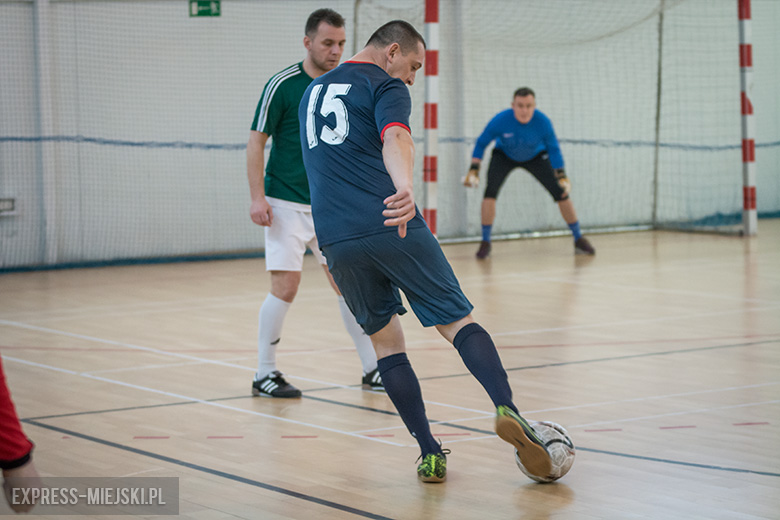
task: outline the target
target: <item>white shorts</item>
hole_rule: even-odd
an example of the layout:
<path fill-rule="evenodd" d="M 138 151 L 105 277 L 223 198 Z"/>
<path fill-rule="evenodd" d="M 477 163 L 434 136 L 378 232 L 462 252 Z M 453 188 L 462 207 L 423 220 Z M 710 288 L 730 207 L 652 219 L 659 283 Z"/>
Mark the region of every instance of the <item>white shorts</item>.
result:
<path fill-rule="evenodd" d="M 307 246 L 313 253 L 318 262 L 325 266 L 327 262 L 319 248 L 315 233 L 311 210 L 309 206 L 273 198 L 265 197 L 273 211 L 273 224 L 269 227 L 265 227 L 265 262 L 267 271 L 302 271 L 303 261 Z"/>

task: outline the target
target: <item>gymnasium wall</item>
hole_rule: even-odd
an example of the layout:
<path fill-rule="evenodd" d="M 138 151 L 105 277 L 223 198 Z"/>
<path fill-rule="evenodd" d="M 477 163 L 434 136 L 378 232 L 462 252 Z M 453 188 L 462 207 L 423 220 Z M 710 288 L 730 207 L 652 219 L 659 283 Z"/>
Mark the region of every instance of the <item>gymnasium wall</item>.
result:
<path fill-rule="evenodd" d="M 0 0 L 0 199 L 14 199 L 14 210 L 0 213 L 0 269 L 263 250 L 263 230 L 250 222 L 244 150 L 253 114 L 264 83 L 274 73 L 304 57 L 303 28 L 306 18 L 322 1 L 222 0 L 219 17 L 190 17 L 188 2 L 163 0 Z M 440 70 L 438 228 L 441 239 L 455 240 L 478 236 L 481 190 L 465 190 L 460 184 L 476 137 L 494 114 L 510 105 L 512 92 L 523 84 L 536 89 L 539 108 L 552 117 L 574 187 L 573 197 L 584 228 L 613 228 L 679 221 L 689 222 L 741 212 L 740 122 L 736 0 L 582 1 L 440 0 Z M 759 213 L 780 213 L 780 1 L 752 0 Z M 499 200 L 496 234 L 559 231 L 564 224 L 548 195 L 525 173 L 511 175 Z M 343 0 L 326 3 L 346 17 L 348 42 L 343 59 L 348 59 L 380 24 L 395 18 L 407 19 L 423 31 L 424 1 Z M 411 90 L 414 106 L 412 128 L 418 148 L 415 175 L 418 201 L 422 202 L 422 110 L 425 83 L 421 74 Z"/>

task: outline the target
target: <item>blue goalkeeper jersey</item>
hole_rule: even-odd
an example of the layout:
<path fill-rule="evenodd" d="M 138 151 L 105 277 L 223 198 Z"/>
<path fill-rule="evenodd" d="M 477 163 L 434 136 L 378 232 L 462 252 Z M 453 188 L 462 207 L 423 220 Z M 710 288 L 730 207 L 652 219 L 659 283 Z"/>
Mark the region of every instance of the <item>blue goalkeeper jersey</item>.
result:
<path fill-rule="evenodd" d="M 523 162 L 530 160 L 545 151 L 549 154 L 549 159 L 552 167 L 556 169 L 563 168 L 564 163 L 557 138 L 550 120 L 546 115 L 537 109 L 527 124 L 520 123 L 515 117 L 512 109 L 508 109 L 499 113 L 491 119 L 477 140 L 472 156 L 473 158 L 482 159 L 486 147 L 495 139 L 496 142 L 495 148 L 500 150 L 513 160 Z"/>
<path fill-rule="evenodd" d="M 382 153 L 384 131 L 397 124 L 408 130 L 411 110 L 411 99 L 407 86 L 399 79 L 393 78 L 377 65 L 370 63 L 348 61 L 313 81 L 304 94 L 299 107 L 300 132 L 304 163 L 310 187 L 312 212 L 317 238 L 321 248 L 337 242 L 387 232 L 397 233 L 397 227 L 384 226 L 384 199 L 397 192 L 384 163 Z M 426 226 L 418 210 L 414 218 L 406 224 L 408 228 Z"/>

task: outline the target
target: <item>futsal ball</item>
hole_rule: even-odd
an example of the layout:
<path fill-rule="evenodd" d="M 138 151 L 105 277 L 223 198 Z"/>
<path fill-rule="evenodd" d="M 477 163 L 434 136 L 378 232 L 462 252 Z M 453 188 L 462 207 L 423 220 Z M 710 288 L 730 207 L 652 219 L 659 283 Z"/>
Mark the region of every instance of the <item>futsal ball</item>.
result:
<path fill-rule="evenodd" d="M 529 423 L 534 429 L 542 440 L 550 455 L 552 464 L 550 474 L 545 477 L 540 477 L 529 473 L 523 465 L 515 449 L 515 459 L 518 466 L 523 473 L 533 480 L 543 483 L 548 483 L 557 480 L 566 474 L 570 469 L 574 461 L 575 455 L 575 448 L 567 431 L 560 425 L 554 422 L 544 421 L 537 422 L 529 421 Z"/>

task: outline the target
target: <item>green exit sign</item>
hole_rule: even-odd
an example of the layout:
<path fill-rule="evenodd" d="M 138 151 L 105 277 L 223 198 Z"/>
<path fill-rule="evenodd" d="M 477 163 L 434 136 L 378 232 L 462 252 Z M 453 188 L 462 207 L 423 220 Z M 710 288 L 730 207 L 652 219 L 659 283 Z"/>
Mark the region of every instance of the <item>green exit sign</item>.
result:
<path fill-rule="evenodd" d="M 220 16 L 221 12 L 220 0 L 189 0 L 189 6 L 190 8 L 189 13 L 190 17 L 216 16 Z"/>

